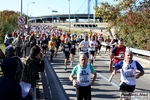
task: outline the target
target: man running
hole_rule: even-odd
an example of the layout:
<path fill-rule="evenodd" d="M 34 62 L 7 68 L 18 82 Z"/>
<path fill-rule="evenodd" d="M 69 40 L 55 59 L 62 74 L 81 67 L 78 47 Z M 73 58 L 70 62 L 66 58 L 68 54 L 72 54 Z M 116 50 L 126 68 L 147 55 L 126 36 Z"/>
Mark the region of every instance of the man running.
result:
<path fill-rule="evenodd" d="M 55 44 L 55 40 L 52 36 L 51 39 L 49 42 L 48 47 L 50 51 L 50 61 L 54 60 L 53 59 L 54 54 L 55 50 L 56 42 Z"/>
<path fill-rule="evenodd" d="M 95 71 L 93 66 L 92 65 L 88 63 L 87 55 L 83 53 L 83 54 L 80 55 L 79 60 L 80 63 L 74 67 L 70 76 L 69 77 L 69 78 L 72 83 L 75 88 L 76 86 L 76 90 L 77 100 L 91 100 L 91 85 L 94 85 L 94 83 L 97 77 L 96 71 Z M 74 76 L 75 75 L 77 75 L 77 79 L 75 81 Z M 91 74 L 93 74 L 93 77 L 91 81 L 91 78 Z"/>
<path fill-rule="evenodd" d="M 110 71 L 114 70 L 113 69 L 113 67 L 112 66 L 122 60 L 124 60 L 124 54 L 126 50 L 126 46 L 124 46 L 123 41 L 123 40 L 121 37 L 118 41 L 118 45 L 113 48 L 110 56 L 112 58 L 110 60 L 112 61 L 109 61 L 113 63 L 110 63 L 109 68 Z"/>
<path fill-rule="evenodd" d="M 91 57 L 91 63 L 93 66 L 93 62 L 94 56 L 97 56 L 95 55 L 96 49 L 96 48 L 98 45 L 96 41 L 95 42 L 95 37 L 93 35 L 91 38 L 91 42 L 90 40 L 89 45 L 90 49 L 89 49 Z"/>
<path fill-rule="evenodd" d="M 80 53 L 84 53 L 87 57 L 88 59 L 89 57 L 88 49 L 89 47 L 89 41 L 86 39 L 89 37 L 85 36 L 83 41 L 81 41 L 81 43 L 79 45 Z"/>
<path fill-rule="evenodd" d="M 75 45 L 76 47 L 76 40 L 74 40 L 74 35 L 71 35 L 71 39 L 69 43 L 71 44 L 71 48 L 70 53 L 71 56 L 70 61 L 71 59 L 70 66 L 72 66 L 73 65 L 74 57 L 76 50 Z"/>
<path fill-rule="evenodd" d="M 55 58 L 57 56 L 58 50 L 61 43 L 60 37 L 57 35 L 56 36 L 56 44 L 55 49 L 56 47 L 55 52 Z"/>
<path fill-rule="evenodd" d="M 120 82 L 119 86 L 120 84 L 120 89 L 123 95 L 125 92 L 128 96 L 129 95 L 127 98 L 123 98 L 126 100 L 130 100 L 130 97 L 132 93 L 135 89 L 136 83 L 136 79 L 138 79 L 142 76 L 144 75 L 144 71 L 143 68 L 137 61 L 133 60 L 132 61 L 133 57 L 132 51 L 129 50 L 125 52 L 125 59 L 121 61 L 114 65 L 115 67 L 113 74 L 115 75 L 118 72 L 116 71 L 120 69 L 121 78 Z M 136 70 L 139 70 L 140 72 L 141 73 L 136 73 Z"/>
<path fill-rule="evenodd" d="M 70 55 L 70 51 L 71 47 L 70 43 L 68 42 L 68 38 L 65 38 L 64 43 L 62 43 L 62 49 L 65 56 L 64 64 L 65 66 L 65 70 L 67 70 L 67 66 Z"/>

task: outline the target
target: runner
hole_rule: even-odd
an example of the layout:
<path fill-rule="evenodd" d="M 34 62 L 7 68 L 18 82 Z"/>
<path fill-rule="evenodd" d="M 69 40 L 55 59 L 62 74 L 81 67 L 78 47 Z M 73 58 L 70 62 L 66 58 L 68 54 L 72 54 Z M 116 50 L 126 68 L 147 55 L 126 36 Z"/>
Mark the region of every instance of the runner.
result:
<path fill-rule="evenodd" d="M 104 39 L 101 33 L 99 33 L 99 35 L 97 39 L 98 45 L 98 55 L 102 56 L 101 55 L 100 52 L 102 44 L 102 43 L 104 40 Z"/>
<path fill-rule="evenodd" d="M 70 51 L 71 47 L 70 43 L 69 43 L 67 38 L 66 37 L 64 43 L 62 43 L 62 49 L 65 56 L 64 64 L 65 66 L 65 70 L 67 70 L 67 66 L 70 55 Z"/>
<path fill-rule="evenodd" d="M 80 49 L 79 50 L 79 45 L 81 41 L 81 36 L 79 34 L 76 39 L 77 46 L 76 44 L 77 48 L 77 55 L 79 55 Z"/>
<path fill-rule="evenodd" d="M 92 65 L 88 63 L 88 60 L 86 54 L 81 54 L 79 58 L 80 63 L 73 68 L 72 72 L 69 77 L 69 78 L 72 83 L 75 88 L 76 86 L 76 90 L 77 100 L 91 100 L 91 86 L 95 84 L 94 83 L 97 77 L 97 74 Z M 77 75 L 77 79 L 75 81 L 74 76 L 75 75 Z M 94 76 L 92 77 L 91 77 L 91 73 Z M 92 78 L 92 81 L 91 79 Z"/>
<path fill-rule="evenodd" d="M 50 51 L 50 61 L 53 61 L 53 59 L 55 48 L 56 45 L 54 37 L 51 37 L 51 39 L 48 44 L 48 47 Z"/>
<path fill-rule="evenodd" d="M 109 35 L 105 41 L 106 45 L 106 49 L 105 53 L 108 51 L 110 55 L 110 48 L 111 50 L 110 44 L 111 40 Z"/>
<path fill-rule="evenodd" d="M 113 48 L 118 44 L 118 35 L 116 34 L 115 33 L 114 38 L 111 42 L 110 45 L 114 47 Z"/>
<path fill-rule="evenodd" d="M 48 46 L 48 40 L 47 42 L 46 37 L 43 37 L 43 39 L 41 43 L 43 53 L 46 54 L 46 51 L 48 47 L 47 44 Z"/>
<path fill-rule="evenodd" d="M 86 39 L 89 37 L 85 36 L 83 41 L 81 41 L 81 43 L 79 45 L 80 53 L 82 53 L 86 54 L 87 58 L 88 59 L 89 59 L 89 55 L 88 51 L 89 45 L 89 41 Z"/>
<path fill-rule="evenodd" d="M 114 76 L 117 72 L 117 70 L 120 70 L 121 78 L 119 86 L 120 84 L 120 90 L 122 93 L 121 97 L 122 96 L 125 100 L 129 100 L 132 98 L 130 97 L 132 93 L 135 89 L 136 85 L 136 79 L 138 79 L 142 76 L 144 75 L 144 71 L 143 68 L 137 61 L 133 60 L 132 61 L 133 56 L 132 51 L 129 50 L 125 52 L 125 59 L 119 62 L 114 65 L 115 69 L 113 73 Z M 136 73 L 136 70 L 139 70 L 140 72 L 141 73 Z M 125 99 L 124 97 L 125 95 Z"/>
<path fill-rule="evenodd" d="M 89 45 L 90 49 L 89 49 L 91 57 L 91 63 L 93 66 L 93 61 L 95 56 L 96 48 L 98 45 L 96 41 L 95 42 L 95 37 L 93 35 L 91 38 L 91 42 L 90 40 Z"/>
<path fill-rule="evenodd" d="M 91 41 L 92 34 L 93 36 L 92 30 L 90 30 L 89 35 Z"/>
<path fill-rule="evenodd" d="M 74 57 L 76 50 L 75 45 L 76 47 L 76 40 L 74 40 L 74 35 L 71 35 L 71 39 L 69 43 L 71 44 L 71 48 L 70 52 L 71 58 L 70 59 L 71 63 L 70 61 L 70 66 L 72 66 L 73 65 Z"/>
<path fill-rule="evenodd" d="M 60 37 L 57 35 L 56 36 L 56 40 L 55 53 L 55 58 L 57 56 L 58 50 L 61 43 Z"/>
<path fill-rule="evenodd" d="M 118 41 L 118 45 L 113 48 L 110 56 L 111 56 L 111 58 L 112 62 L 111 60 L 112 64 L 109 65 L 109 70 L 112 71 L 113 69 L 113 65 L 124 59 L 124 55 L 126 48 L 126 46 L 124 46 L 123 41 L 123 40 L 121 37 Z"/>

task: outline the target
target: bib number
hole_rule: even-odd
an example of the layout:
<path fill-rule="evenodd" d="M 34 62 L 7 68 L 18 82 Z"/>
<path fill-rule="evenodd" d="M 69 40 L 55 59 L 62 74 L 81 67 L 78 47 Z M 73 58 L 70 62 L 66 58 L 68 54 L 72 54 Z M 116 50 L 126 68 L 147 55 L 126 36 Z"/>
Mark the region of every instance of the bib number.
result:
<path fill-rule="evenodd" d="M 125 73 L 125 77 L 134 77 L 134 72 L 132 71 L 126 71 Z"/>
<path fill-rule="evenodd" d="M 65 48 L 65 51 L 69 51 L 69 48 Z"/>

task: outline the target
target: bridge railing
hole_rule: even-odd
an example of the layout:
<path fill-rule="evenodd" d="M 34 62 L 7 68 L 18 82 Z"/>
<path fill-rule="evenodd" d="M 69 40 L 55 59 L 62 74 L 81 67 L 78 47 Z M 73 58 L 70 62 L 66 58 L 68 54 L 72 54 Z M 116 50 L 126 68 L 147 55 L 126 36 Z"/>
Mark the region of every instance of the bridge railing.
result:
<path fill-rule="evenodd" d="M 51 65 L 51 64 L 47 56 L 44 57 L 45 67 L 45 72 L 42 72 L 41 75 L 43 87 L 45 99 L 48 100 L 70 100 L 68 95 L 66 93 L 59 80 L 58 77 L 55 72 L 52 66 Z"/>
<path fill-rule="evenodd" d="M 126 48 L 131 50 L 134 54 L 141 55 L 149 57 L 150 60 L 150 51 L 143 50 L 134 48 L 126 47 Z M 106 46 L 108 45 L 104 42 L 102 42 L 103 47 L 104 46 Z"/>

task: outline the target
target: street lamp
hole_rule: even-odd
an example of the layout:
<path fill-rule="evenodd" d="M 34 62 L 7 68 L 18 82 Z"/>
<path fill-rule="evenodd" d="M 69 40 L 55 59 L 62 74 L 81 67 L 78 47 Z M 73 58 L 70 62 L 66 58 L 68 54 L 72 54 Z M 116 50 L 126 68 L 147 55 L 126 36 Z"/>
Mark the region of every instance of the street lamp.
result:
<path fill-rule="evenodd" d="M 52 8 L 49 7 L 47 8 L 52 10 L 52 25 L 53 23 L 53 12 L 57 13 L 58 11 L 52 9 Z"/>
<path fill-rule="evenodd" d="M 21 9 L 20 16 L 22 16 L 22 0 L 21 1 Z"/>
<path fill-rule="evenodd" d="M 34 5 L 35 3 L 36 2 L 31 2 L 27 4 L 27 25 L 28 23 L 28 8 L 29 4 L 33 3 Z"/>
<path fill-rule="evenodd" d="M 70 30 L 70 0 L 68 0 L 69 2 L 69 22 L 68 20 L 69 28 L 69 32 Z"/>

